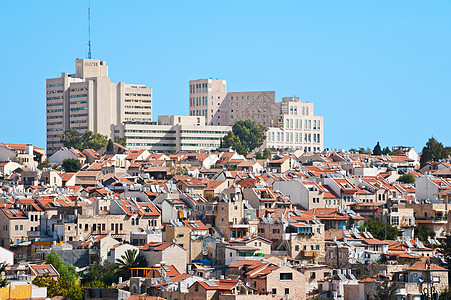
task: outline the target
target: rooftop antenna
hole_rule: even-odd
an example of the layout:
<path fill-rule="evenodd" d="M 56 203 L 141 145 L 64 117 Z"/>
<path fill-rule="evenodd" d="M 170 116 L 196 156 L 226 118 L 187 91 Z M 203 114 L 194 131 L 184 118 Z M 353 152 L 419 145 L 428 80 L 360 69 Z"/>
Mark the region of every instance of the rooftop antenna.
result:
<path fill-rule="evenodd" d="M 88 54 L 88 59 L 91 59 L 91 44 L 90 27 L 90 19 L 91 21 L 90 12 L 90 0 L 89 0 L 88 13 L 88 35 L 89 39 L 88 44 L 89 49 Z"/>

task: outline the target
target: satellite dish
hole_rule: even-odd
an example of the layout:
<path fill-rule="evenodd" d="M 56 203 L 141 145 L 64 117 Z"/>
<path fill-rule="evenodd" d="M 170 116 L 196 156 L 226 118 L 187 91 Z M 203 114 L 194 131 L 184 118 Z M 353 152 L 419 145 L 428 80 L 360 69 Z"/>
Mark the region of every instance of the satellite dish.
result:
<path fill-rule="evenodd" d="M 173 241 L 173 243 L 176 243 L 177 241 L 178 240 L 174 238 Z"/>

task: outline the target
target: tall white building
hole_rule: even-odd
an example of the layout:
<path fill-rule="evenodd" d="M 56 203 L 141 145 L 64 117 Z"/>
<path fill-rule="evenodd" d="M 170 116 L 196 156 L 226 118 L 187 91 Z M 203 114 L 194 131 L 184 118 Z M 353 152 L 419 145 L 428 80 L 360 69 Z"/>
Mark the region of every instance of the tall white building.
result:
<path fill-rule="evenodd" d="M 75 74 L 62 73 L 61 77 L 48 79 L 46 81 L 47 111 L 47 152 L 50 156 L 61 147 L 60 136 L 68 129 L 75 129 L 82 133 L 88 130 L 115 138 L 114 126 L 128 121 L 150 123 L 152 119 L 152 90 L 144 85 L 132 84 L 127 84 L 123 82 L 113 83 L 108 75 L 108 68 L 105 61 L 93 59 L 76 59 L 76 70 Z"/>

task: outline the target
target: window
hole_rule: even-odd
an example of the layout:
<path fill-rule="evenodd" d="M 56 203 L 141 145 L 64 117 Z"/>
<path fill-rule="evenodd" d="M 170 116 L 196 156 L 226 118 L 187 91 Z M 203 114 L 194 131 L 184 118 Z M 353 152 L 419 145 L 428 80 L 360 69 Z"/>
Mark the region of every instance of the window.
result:
<path fill-rule="evenodd" d="M 276 295 L 277 293 L 277 289 L 273 288 L 272 291 L 272 295 Z"/>
<path fill-rule="evenodd" d="M 197 292 L 199 291 L 199 288 L 197 284 L 196 284 L 194 288 L 194 291 Z"/>
<path fill-rule="evenodd" d="M 15 230 L 18 230 L 19 226 L 18 228 L 18 225 L 15 225 Z"/>
<path fill-rule="evenodd" d="M 289 295 L 289 288 L 285 288 L 285 295 Z"/>
<path fill-rule="evenodd" d="M 292 280 L 293 278 L 293 273 L 280 273 L 280 279 L 281 281 L 286 280 Z"/>
<path fill-rule="evenodd" d="M 399 216 L 392 216 L 391 219 L 391 224 L 394 225 L 399 225 Z"/>
<path fill-rule="evenodd" d="M 299 251 L 299 245 L 295 245 L 295 251 Z"/>

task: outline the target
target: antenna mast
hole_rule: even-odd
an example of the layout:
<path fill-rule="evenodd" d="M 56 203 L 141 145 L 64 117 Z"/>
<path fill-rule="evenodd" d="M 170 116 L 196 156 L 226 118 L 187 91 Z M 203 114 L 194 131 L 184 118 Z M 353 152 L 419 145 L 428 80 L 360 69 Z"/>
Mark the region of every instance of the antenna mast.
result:
<path fill-rule="evenodd" d="M 89 49 L 88 54 L 88 59 L 91 59 L 91 44 L 90 27 L 90 22 L 91 18 L 90 13 L 90 0 L 89 0 L 88 15 L 88 35 L 89 39 L 88 44 Z"/>

